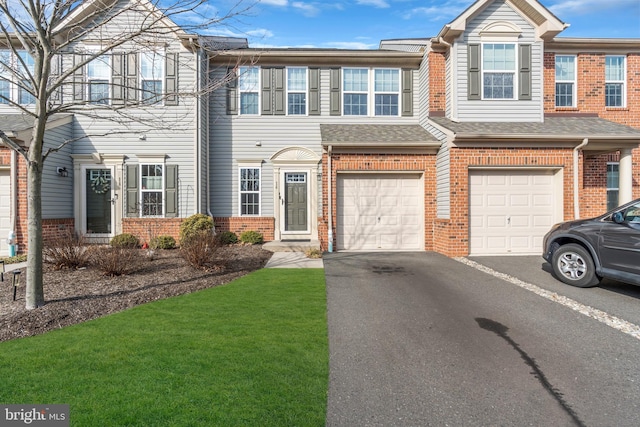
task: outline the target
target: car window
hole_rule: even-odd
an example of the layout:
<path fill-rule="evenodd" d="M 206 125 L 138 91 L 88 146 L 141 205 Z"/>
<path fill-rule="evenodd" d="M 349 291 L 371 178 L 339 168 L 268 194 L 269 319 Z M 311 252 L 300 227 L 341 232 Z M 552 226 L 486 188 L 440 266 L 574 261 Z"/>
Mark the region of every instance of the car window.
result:
<path fill-rule="evenodd" d="M 638 203 L 627 208 L 624 213 L 624 218 L 626 222 L 640 224 L 640 203 Z"/>

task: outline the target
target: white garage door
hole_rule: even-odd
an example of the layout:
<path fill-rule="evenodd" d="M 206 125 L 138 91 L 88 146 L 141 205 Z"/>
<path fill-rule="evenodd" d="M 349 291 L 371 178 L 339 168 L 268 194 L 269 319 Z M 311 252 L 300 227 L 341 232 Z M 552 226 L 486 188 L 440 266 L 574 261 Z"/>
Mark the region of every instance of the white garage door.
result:
<path fill-rule="evenodd" d="M 536 255 L 541 253 L 543 236 L 557 220 L 556 186 L 553 171 L 534 171 L 530 170 L 520 171 L 511 170 L 497 171 L 478 171 L 470 171 L 469 182 L 470 204 L 470 255 L 502 255 L 507 254 Z"/>
<path fill-rule="evenodd" d="M 10 228 L 10 173 L 6 170 L 0 170 L 0 256 L 8 256 L 8 246 L 6 241 Z"/>
<path fill-rule="evenodd" d="M 338 177 L 337 188 L 337 250 L 424 250 L 424 187 L 420 174 L 344 174 Z"/>

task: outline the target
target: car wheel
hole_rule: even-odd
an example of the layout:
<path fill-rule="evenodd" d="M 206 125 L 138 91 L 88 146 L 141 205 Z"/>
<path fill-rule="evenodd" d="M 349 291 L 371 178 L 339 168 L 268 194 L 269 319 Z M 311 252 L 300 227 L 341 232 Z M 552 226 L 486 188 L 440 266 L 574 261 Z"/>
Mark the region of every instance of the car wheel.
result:
<path fill-rule="evenodd" d="M 554 272 L 558 279 L 567 284 L 574 286 L 583 288 L 597 286 L 601 280 L 595 273 L 595 265 L 591 256 L 588 251 L 578 244 L 565 244 L 554 251 L 552 259 L 552 265 Z"/>

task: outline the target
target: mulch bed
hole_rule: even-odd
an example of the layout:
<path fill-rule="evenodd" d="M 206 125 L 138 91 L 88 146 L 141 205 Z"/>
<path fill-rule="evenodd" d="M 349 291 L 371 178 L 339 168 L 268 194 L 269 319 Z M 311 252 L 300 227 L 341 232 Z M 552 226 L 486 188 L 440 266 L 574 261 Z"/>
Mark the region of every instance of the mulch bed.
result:
<path fill-rule="evenodd" d="M 188 265 L 181 257 L 179 250 L 156 251 L 153 260 L 145 259 L 134 273 L 124 276 L 109 277 L 92 267 L 75 270 L 55 270 L 46 263 L 44 269 L 44 292 L 46 305 L 34 310 L 25 310 L 25 270 L 21 274 L 20 285 L 17 291 L 17 299 L 13 302 L 13 288 L 10 282 L 10 274 L 5 274 L 5 281 L 0 284 L 0 342 L 21 337 L 31 336 L 124 310 L 144 303 L 184 294 L 228 283 L 237 278 L 264 267 L 272 253 L 262 249 L 260 245 L 247 246 L 235 245 L 222 247 L 218 253 L 220 267 L 209 271 L 198 270 Z"/>

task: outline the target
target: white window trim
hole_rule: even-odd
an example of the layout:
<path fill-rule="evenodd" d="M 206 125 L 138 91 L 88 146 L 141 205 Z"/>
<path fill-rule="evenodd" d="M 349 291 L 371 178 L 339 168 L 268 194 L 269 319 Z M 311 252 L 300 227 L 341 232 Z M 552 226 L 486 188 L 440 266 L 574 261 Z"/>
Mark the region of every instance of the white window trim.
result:
<path fill-rule="evenodd" d="M 606 202 L 608 206 L 608 201 L 609 191 L 618 191 L 618 199 L 617 203 L 619 203 L 619 162 L 607 162 L 607 168 L 605 176 L 606 181 L 607 179 L 606 186 Z M 608 170 L 610 165 L 614 165 L 618 167 L 618 187 L 609 187 L 608 184 Z"/>
<path fill-rule="evenodd" d="M 140 97 L 139 101 L 145 105 L 149 105 L 164 106 L 164 95 L 166 90 L 165 85 L 166 70 L 165 69 L 166 51 L 145 50 L 140 53 L 138 62 L 138 80 Z M 160 76 L 151 76 L 154 78 L 144 78 L 142 70 L 143 70 L 142 63 L 146 55 L 151 55 L 159 58 L 160 66 Z M 144 98 L 143 81 L 156 81 L 160 80 L 161 89 L 156 102 L 147 102 Z"/>
<path fill-rule="evenodd" d="M 19 105 L 29 106 L 35 104 L 35 96 L 30 94 L 26 95 L 33 97 L 33 102 L 29 103 L 22 103 L 20 99 L 20 93 L 23 88 L 19 86 L 15 80 L 12 85 L 15 87 L 15 93 L 13 94 L 14 98 L 14 102 Z M 23 52 L 27 53 L 32 60 L 34 59 L 29 52 L 24 49 L 20 49 L 13 55 L 14 61 L 14 66 L 16 70 L 23 66 L 22 62 L 17 57 Z M 25 70 L 25 76 L 28 75 Z M 33 74 L 33 70 L 29 71 Z"/>
<path fill-rule="evenodd" d="M 362 67 L 343 67 L 343 72 L 341 84 L 341 98 L 342 116 L 349 117 L 401 117 L 402 90 L 402 71 L 400 68 L 388 67 L 374 67 L 370 68 Z M 390 70 L 397 71 L 398 75 L 398 91 L 375 91 L 375 70 Z M 349 91 L 345 90 L 344 79 L 344 70 L 367 70 L 367 91 Z M 367 115 L 349 115 L 345 114 L 345 107 L 344 98 L 345 94 L 363 94 L 367 95 Z M 398 113 L 395 115 L 375 115 L 375 96 L 379 94 L 384 95 L 390 94 L 398 96 Z"/>
<path fill-rule="evenodd" d="M 295 67 L 286 67 L 286 94 L 285 92 L 286 100 L 286 115 L 293 116 L 299 116 L 303 117 L 308 115 L 309 107 L 309 78 L 308 67 L 299 66 Z M 289 71 L 293 69 L 303 69 L 305 74 L 305 87 L 304 91 L 296 90 L 289 90 Z M 289 95 L 290 93 L 294 94 L 303 93 L 305 94 L 305 110 L 304 114 L 289 114 Z"/>
<path fill-rule="evenodd" d="M 556 96 L 554 96 L 554 104 L 555 108 L 575 108 L 577 105 L 577 79 L 578 75 L 577 68 L 577 64 L 578 60 L 577 55 L 565 54 L 560 55 L 555 55 L 554 68 L 554 76 L 555 74 L 555 66 L 558 57 L 572 57 L 574 60 L 574 80 L 558 80 L 556 75 L 555 79 L 555 83 L 567 83 L 572 83 L 572 104 L 569 106 L 558 106 L 556 102 Z M 555 92 L 555 84 L 554 85 L 554 94 L 557 95 Z"/>
<path fill-rule="evenodd" d="M 109 52 L 96 57 L 91 61 L 85 65 L 86 73 L 86 101 L 91 105 L 111 105 L 112 97 L 112 56 Z M 93 80 L 102 81 L 106 79 L 100 78 L 91 78 L 89 75 L 89 69 L 90 63 L 94 60 L 99 60 L 102 59 L 107 59 L 107 67 L 109 71 L 107 78 L 108 91 L 107 100 L 106 104 L 97 103 L 93 103 L 90 98 L 91 96 L 91 84 Z"/>
<path fill-rule="evenodd" d="M 606 55 L 605 58 L 605 108 L 627 108 L 627 55 Z M 623 80 L 606 80 L 606 57 L 619 57 L 623 59 Z M 606 83 L 622 84 L 622 106 L 606 106 Z"/>
<path fill-rule="evenodd" d="M 261 67 L 255 66 L 240 66 L 238 72 L 238 83 L 237 87 L 238 97 L 237 103 L 238 107 L 238 115 L 245 116 L 261 116 L 261 99 L 262 77 Z M 242 93 L 256 93 L 258 98 L 257 104 L 258 108 L 256 113 L 242 113 Z M 257 70 L 258 77 L 255 89 L 253 90 L 243 90 L 242 87 L 242 82 L 241 84 L 243 74 L 248 71 L 253 69 Z"/>
<path fill-rule="evenodd" d="M 263 205 L 262 200 L 262 196 L 263 180 L 262 173 L 261 162 L 254 163 L 238 163 L 238 216 L 245 217 L 258 217 L 262 215 L 262 209 Z M 241 187 L 242 175 L 242 169 L 258 169 L 258 175 L 259 191 L 242 191 Z M 258 214 L 242 214 L 242 194 L 258 194 Z"/>
<path fill-rule="evenodd" d="M 166 166 L 163 159 L 163 161 L 154 162 L 146 160 L 145 162 L 139 164 L 139 205 L 140 207 L 139 218 L 164 218 L 166 215 L 166 190 L 165 186 L 166 172 Z M 161 165 L 162 166 L 161 189 L 144 189 L 142 184 L 143 172 L 143 166 L 156 166 Z M 144 215 L 143 193 L 161 192 L 162 202 L 162 215 Z"/>
<path fill-rule="evenodd" d="M 497 41 L 484 41 L 481 43 L 480 62 L 480 80 L 481 85 L 480 89 L 481 93 L 481 100 L 492 102 L 511 101 L 518 100 L 519 87 L 518 85 L 519 59 L 518 55 L 519 47 L 519 43 L 511 41 L 504 41 L 501 40 Z M 484 64 L 484 57 L 485 45 L 494 45 L 497 44 L 510 44 L 514 45 L 514 53 L 515 57 L 514 66 L 514 70 L 491 70 L 485 71 Z M 484 80 L 485 72 L 492 73 L 513 73 L 513 98 L 486 98 L 484 95 L 484 86 L 485 88 Z"/>

